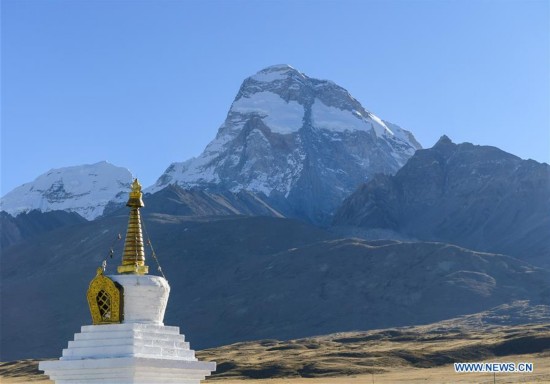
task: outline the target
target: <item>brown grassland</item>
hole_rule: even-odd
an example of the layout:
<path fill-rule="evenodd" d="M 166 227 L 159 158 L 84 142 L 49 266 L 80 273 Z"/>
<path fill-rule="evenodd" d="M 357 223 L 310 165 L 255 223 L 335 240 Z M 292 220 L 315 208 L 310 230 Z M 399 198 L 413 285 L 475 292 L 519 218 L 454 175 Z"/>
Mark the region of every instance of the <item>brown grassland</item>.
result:
<path fill-rule="evenodd" d="M 240 343 L 196 352 L 200 360 L 212 360 L 218 362 L 218 371 L 207 382 L 227 381 L 233 384 L 296 384 L 445 383 L 518 383 L 550 382 L 550 324 L 514 326 L 495 326 L 477 327 L 473 324 L 454 324 L 450 322 L 443 322 L 430 325 L 359 332 L 350 332 L 288 341 L 266 340 Z M 25 360 L 16 362 L 0 363 L 0 382 L 7 384 L 18 383 L 46 384 L 51 382 L 37 371 L 38 360 Z M 534 373 L 455 373 L 452 362 L 528 362 L 534 364 Z"/>

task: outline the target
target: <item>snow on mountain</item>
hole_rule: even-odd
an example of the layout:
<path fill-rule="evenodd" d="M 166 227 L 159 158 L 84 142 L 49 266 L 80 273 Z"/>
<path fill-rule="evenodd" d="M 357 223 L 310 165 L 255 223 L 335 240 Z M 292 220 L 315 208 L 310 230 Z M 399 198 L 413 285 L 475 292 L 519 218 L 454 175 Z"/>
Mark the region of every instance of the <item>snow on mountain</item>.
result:
<path fill-rule="evenodd" d="M 61 210 L 77 213 L 88 220 L 92 220 L 101 215 L 109 201 L 123 202 L 130 187 L 133 175 L 125 168 L 115 166 L 107 162 L 103 161 L 95 164 L 68 167 L 51 170 L 41 175 L 31 182 L 23 184 L 5 195 L 0 201 L 0 209 L 14 215 L 33 210 L 39 210 L 43 212 Z"/>
<path fill-rule="evenodd" d="M 330 81 L 311 78 L 288 65 L 276 65 L 264 69 L 244 81 L 215 139 L 209 143 L 201 155 L 185 162 L 173 163 L 148 191 L 155 192 L 171 184 L 177 184 L 186 188 L 195 187 L 236 191 L 245 190 L 264 194 L 273 199 L 284 200 L 292 206 L 296 214 L 316 222 L 331 214 L 333 209 L 362 182 L 376 173 L 393 174 L 421 147 L 410 132 L 383 120 L 367 110 L 343 88 Z"/>
<path fill-rule="evenodd" d="M 245 97 L 239 99 L 234 102 L 231 108 L 233 112 L 243 115 L 250 114 L 257 114 L 261 116 L 265 124 L 270 128 L 271 132 L 285 134 L 296 132 L 302 127 L 304 114 L 304 107 L 297 102 L 292 100 L 287 102 L 273 92 L 257 92 L 254 96 L 249 98 Z"/>

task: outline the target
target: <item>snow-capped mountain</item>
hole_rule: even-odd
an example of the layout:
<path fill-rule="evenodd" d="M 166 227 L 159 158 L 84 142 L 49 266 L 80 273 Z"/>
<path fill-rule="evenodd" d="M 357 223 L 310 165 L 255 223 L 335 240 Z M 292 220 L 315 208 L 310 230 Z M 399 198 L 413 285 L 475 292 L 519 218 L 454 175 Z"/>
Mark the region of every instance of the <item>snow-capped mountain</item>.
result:
<path fill-rule="evenodd" d="M 91 221 L 102 214 L 108 202 L 123 202 L 127 196 L 132 178 L 130 171 L 125 168 L 115 166 L 105 161 L 94 164 L 68 167 L 53 169 L 41 175 L 31 182 L 23 184 L 5 195 L 0 202 L 0 209 L 14 215 L 33 210 L 38 210 L 44 212 L 59 210 L 74 212 Z"/>
<path fill-rule="evenodd" d="M 291 206 L 296 215 L 308 218 L 315 222 L 323 221 L 359 184 L 376 173 L 394 174 L 420 146 L 411 133 L 393 124 L 384 121 L 367 110 L 343 88 L 330 81 L 311 78 L 288 65 L 275 65 L 262 70 L 244 81 L 216 137 L 197 158 L 178 163 L 173 163 L 148 191 L 155 192 L 171 184 L 177 184 L 186 188 L 197 187 L 235 191 L 246 190 L 264 194 L 271 199 Z"/>

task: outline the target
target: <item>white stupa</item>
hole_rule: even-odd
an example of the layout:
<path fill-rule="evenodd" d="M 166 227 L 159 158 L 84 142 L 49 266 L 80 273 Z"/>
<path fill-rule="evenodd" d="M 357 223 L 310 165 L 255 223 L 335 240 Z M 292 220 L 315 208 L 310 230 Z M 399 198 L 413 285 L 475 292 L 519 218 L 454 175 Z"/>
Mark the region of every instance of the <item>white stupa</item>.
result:
<path fill-rule="evenodd" d="M 164 383 L 197 384 L 215 370 L 216 362 L 199 362 L 179 331 L 179 327 L 165 326 L 163 320 L 170 290 L 170 286 L 164 277 L 148 275 L 148 268 L 145 264 L 145 256 L 139 208 L 143 207 L 141 187 L 136 178 L 133 183 L 128 203 L 130 214 L 122 262 L 118 269 L 118 275 L 104 276 L 104 267 L 98 268 L 96 277 L 91 281 L 87 296 L 94 325 L 81 326 L 81 330 L 63 351 L 60 360 L 40 362 L 39 368 L 57 384 L 93 384 L 97 383 L 124 384 L 136 383 L 159 384 Z"/>

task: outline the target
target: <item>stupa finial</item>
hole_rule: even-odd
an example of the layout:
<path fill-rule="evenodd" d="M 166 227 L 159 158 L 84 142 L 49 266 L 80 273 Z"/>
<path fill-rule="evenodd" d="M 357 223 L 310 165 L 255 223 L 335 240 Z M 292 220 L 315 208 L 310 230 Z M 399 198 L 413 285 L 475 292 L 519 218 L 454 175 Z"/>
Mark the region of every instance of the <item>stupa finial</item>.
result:
<path fill-rule="evenodd" d="M 132 189 L 129 195 L 129 199 L 126 205 L 130 208 L 130 212 L 122 260 L 122 264 L 117 269 L 118 273 L 123 274 L 134 274 L 143 275 L 148 273 L 148 266 L 145 265 L 145 256 L 140 214 L 139 208 L 144 207 L 142 198 L 141 185 L 136 177 L 131 185 Z"/>

